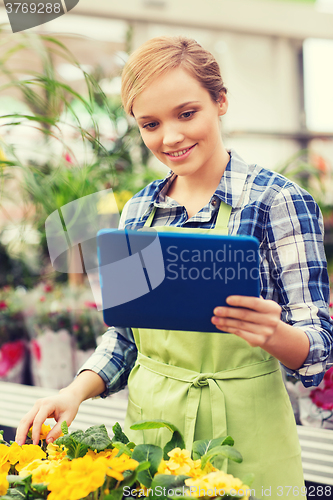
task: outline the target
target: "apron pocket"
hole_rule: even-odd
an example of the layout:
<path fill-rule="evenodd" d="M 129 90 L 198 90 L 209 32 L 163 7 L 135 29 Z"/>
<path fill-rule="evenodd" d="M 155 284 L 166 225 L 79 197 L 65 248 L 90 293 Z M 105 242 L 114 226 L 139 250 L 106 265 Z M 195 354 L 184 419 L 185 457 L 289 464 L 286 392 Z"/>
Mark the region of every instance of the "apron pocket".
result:
<path fill-rule="evenodd" d="M 132 425 L 136 422 L 142 420 L 142 409 L 138 405 L 134 403 L 130 397 L 128 399 L 128 404 L 126 416 L 125 421 L 125 433 L 131 441 L 137 444 L 143 444 L 144 440 L 143 431 L 137 430 L 131 430 L 130 427 Z"/>

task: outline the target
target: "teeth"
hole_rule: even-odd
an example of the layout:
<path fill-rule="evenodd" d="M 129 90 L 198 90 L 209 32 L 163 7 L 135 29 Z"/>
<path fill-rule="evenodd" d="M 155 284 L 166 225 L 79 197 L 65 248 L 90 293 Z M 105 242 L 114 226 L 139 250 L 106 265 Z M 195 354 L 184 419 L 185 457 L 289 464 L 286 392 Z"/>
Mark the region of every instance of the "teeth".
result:
<path fill-rule="evenodd" d="M 177 157 L 182 155 L 186 153 L 190 148 L 188 148 L 179 152 L 171 153 L 167 153 L 171 156 Z"/>

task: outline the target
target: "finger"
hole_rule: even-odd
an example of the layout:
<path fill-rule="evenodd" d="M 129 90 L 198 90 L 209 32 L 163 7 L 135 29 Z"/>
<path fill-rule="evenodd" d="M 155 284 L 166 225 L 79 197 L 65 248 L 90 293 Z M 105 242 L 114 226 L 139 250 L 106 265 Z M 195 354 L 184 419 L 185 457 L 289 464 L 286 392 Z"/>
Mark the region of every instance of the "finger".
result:
<path fill-rule="evenodd" d="M 245 308 L 240 308 L 232 307 L 234 308 L 226 307 L 219 307 L 214 308 L 214 315 L 218 317 L 225 318 L 232 318 L 241 320 L 252 323 L 261 324 L 267 324 L 267 318 L 266 314 L 256 312 L 252 310 Z"/>
<path fill-rule="evenodd" d="M 258 297 L 234 295 L 227 297 L 226 301 L 228 305 L 239 307 L 242 307 L 254 310 L 258 312 L 266 312 L 276 308 L 277 310 L 281 307 L 273 301 L 263 299 Z"/>
<path fill-rule="evenodd" d="M 54 414 L 54 406 L 47 405 L 40 408 L 33 421 L 33 427 L 32 436 L 33 444 L 38 444 L 40 439 L 41 428 L 46 419 L 53 416 Z"/>
<path fill-rule="evenodd" d="M 51 430 L 48 434 L 46 438 L 46 441 L 48 444 L 53 442 L 60 436 L 62 432 L 61 425 L 65 420 L 67 424 L 69 427 L 73 419 L 69 416 L 71 415 L 65 413 Z"/>
<path fill-rule="evenodd" d="M 228 333 L 234 334 L 248 342 L 252 347 L 255 347 L 264 345 L 267 339 L 265 336 L 257 333 L 253 333 L 246 330 L 243 330 L 239 328 L 227 327 L 228 328 L 220 327 L 216 325 L 218 329 L 220 329 Z"/>
<path fill-rule="evenodd" d="M 258 324 L 231 318 L 222 318 L 214 316 L 212 319 L 212 323 L 216 325 L 220 329 L 229 332 L 232 330 L 239 330 L 244 331 L 258 335 L 262 335 L 266 337 L 271 334 L 271 328 L 270 328 L 264 324 L 258 326 Z"/>
<path fill-rule="evenodd" d="M 24 444 L 29 430 L 33 423 L 35 417 L 39 410 L 39 408 L 35 406 L 21 419 L 21 420 L 17 429 L 16 433 L 15 440 L 19 445 L 23 445 Z"/>

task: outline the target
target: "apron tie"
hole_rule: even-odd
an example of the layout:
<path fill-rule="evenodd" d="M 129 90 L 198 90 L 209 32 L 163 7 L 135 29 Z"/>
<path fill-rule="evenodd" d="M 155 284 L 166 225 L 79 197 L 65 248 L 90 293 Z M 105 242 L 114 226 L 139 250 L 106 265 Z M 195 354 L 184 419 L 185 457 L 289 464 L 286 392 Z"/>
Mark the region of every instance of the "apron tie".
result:
<path fill-rule="evenodd" d="M 197 388 L 210 385 L 208 379 L 212 379 L 214 378 L 214 374 L 201 374 L 203 375 L 199 375 L 193 382 L 193 386 Z"/>
<path fill-rule="evenodd" d="M 210 391 L 211 413 L 213 432 L 214 437 L 222 437 L 228 435 L 226 416 L 226 410 L 225 399 L 222 387 L 216 381 L 228 380 L 232 379 L 253 378 L 271 373 L 279 370 L 279 362 L 273 357 L 253 364 L 214 373 L 200 373 L 184 368 L 178 366 L 170 365 L 146 356 L 139 352 L 136 363 L 156 374 L 176 380 L 188 383 L 188 394 L 185 411 L 185 431 L 184 436 L 186 449 L 190 451 L 194 440 L 196 420 L 200 402 L 201 390 L 208 385 Z"/>

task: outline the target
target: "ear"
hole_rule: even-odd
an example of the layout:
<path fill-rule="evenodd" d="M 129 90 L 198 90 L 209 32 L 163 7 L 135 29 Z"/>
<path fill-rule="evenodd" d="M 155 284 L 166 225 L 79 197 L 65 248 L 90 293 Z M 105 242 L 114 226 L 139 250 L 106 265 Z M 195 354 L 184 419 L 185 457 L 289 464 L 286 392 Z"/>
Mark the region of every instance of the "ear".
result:
<path fill-rule="evenodd" d="M 223 115 L 227 112 L 228 106 L 228 100 L 226 95 L 223 91 L 223 93 L 221 93 L 220 97 L 217 102 L 218 106 L 218 116 L 222 116 Z"/>

